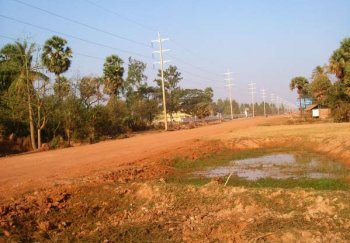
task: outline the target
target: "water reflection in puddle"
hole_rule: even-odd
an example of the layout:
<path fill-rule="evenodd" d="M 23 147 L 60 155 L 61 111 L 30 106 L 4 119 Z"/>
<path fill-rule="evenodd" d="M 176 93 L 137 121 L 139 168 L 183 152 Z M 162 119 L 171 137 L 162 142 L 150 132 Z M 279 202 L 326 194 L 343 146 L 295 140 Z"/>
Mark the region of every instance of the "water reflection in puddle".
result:
<path fill-rule="evenodd" d="M 344 177 L 349 171 L 349 169 L 344 167 L 342 164 L 328 160 L 320 156 L 312 155 L 306 153 L 302 154 L 298 153 L 295 154 L 282 153 L 278 154 L 273 154 L 255 158 L 251 158 L 231 161 L 229 166 L 211 168 L 206 171 L 196 172 L 195 175 L 209 177 L 219 177 L 226 176 L 232 173 L 234 175 L 249 180 L 256 180 L 262 178 L 287 179 L 288 178 L 310 178 L 314 179 L 327 178 L 333 178 Z"/>

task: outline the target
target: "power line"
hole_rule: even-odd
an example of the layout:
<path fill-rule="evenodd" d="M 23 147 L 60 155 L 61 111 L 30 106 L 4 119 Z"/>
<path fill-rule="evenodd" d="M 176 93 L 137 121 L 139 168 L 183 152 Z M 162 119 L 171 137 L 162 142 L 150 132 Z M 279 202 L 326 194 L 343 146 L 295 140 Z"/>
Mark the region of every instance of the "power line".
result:
<path fill-rule="evenodd" d="M 97 4 L 89 0 L 83 0 L 87 3 L 103 10 L 126 20 L 129 22 L 139 26 L 140 27 L 149 31 L 156 32 L 156 30 L 155 29 L 145 25 L 144 24 L 127 17 L 124 16 L 115 11 Z"/>
<path fill-rule="evenodd" d="M 205 72 L 211 75 L 215 75 L 216 76 L 217 74 L 213 72 L 209 71 L 205 69 L 194 65 L 188 62 L 178 58 L 172 55 L 168 54 L 166 55 L 176 60 L 178 60 L 178 61 L 190 66 L 200 71 Z"/>
<path fill-rule="evenodd" d="M 131 42 L 138 45 L 145 46 L 151 48 L 150 46 L 144 43 L 134 40 L 130 39 L 126 37 L 109 32 L 90 25 L 86 24 L 70 18 L 60 15 L 50 11 L 44 9 L 27 3 L 19 0 L 11 0 L 13 1 L 29 7 L 43 12 L 48 14 L 65 20 L 90 29 L 109 35 L 114 37 L 120 39 Z"/>
<path fill-rule="evenodd" d="M 135 24 L 144 29 L 149 31 L 156 32 L 156 29 L 152 27 L 151 27 L 127 17 L 115 11 L 97 4 L 90 0 L 82 0 L 89 4 L 93 6 L 103 10 L 118 17 L 126 20 L 131 23 Z M 179 47 L 187 52 L 200 58 L 201 59 L 203 59 L 203 57 L 194 52 L 190 49 L 181 44 L 173 39 L 172 38 L 171 43 L 173 43 Z M 168 55 L 168 56 L 193 67 L 202 71 L 213 74 L 216 76 L 219 74 L 213 72 L 209 72 L 208 70 L 198 67 L 195 66 L 187 62 L 183 61 L 180 60 L 180 59 L 173 56 Z"/>
<path fill-rule="evenodd" d="M 19 23 L 34 27 L 39 29 L 66 36 L 71 38 L 76 39 L 80 41 L 99 46 L 110 49 L 130 54 L 141 57 L 149 59 L 151 59 L 150 57 L 137 53 L 131 51 L 127 51 L 122 49 L 117 48 L 107 45 L 93 41 L 89 40 L 83 38 L 57 31 L 44 27 L 37 25 L 24 21 L 11 17 L 0 14 L 0 17 Z"/>
<path fill-rule="evenodd" d="M 213 80 L 203 77 L 202 76 L 189 71 L 182 68 L 181 71 L 182 72 L 186 73 L 194 77 L 200 78 L 200 79 L 212 82 Z"/>
<path fill-rule="evenodd" d="M 0 34 L 0 37 L 11 40 L 16 41 L 18 41 L 18 39 L 6 36 Z"/>
<path fill-rule="evenodd" d="M 105 58 L 93 56 L 91 55 L 78 52 L 74 52 L 75 55 L 82 56 L 94 59 L 101 60 L 105 60 Z M 0 34 L 0 38 L 8 39 L 14 41 L 18 41 L 18 39 L 12 37 L 6 36 Z M 36 46 L 40 47 L 39 48 L 43 46 L 41 45 L 36 44 Z"/>

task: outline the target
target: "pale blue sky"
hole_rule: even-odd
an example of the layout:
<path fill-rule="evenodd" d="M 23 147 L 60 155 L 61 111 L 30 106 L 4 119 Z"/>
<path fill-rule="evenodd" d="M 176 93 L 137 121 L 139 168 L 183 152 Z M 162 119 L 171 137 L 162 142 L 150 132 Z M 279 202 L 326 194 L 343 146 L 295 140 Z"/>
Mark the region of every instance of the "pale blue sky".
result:
<path fill-rule="evenodd" d="M 145 61 L 148 65 L 147 74 L 151 84 L 157 72 L 152 66 L 152 50 L 149 42 L 157 37 L 157 31 L 171 39 L 163 44 L 170 49 L 170 64 L 177 65 L 183 76 L 182 86 L 192 88 L 214 87 L 215 98 L 224 98 L 228 96 L 228 90 L 224 87 L 223 74 L 229 68 L 234 74 L 233 97 L 241 102 L 249 100 L 248 83 L 252 81 L 257 83 L 258 99 L 263 86 L 270 93 L 274 93 L 294 103 L 297 95 L 288 90 L 288 85 L 292 77 L 300 75 L 310 77 L 312 71 L 315 66 L 325 64 L 342 39 L 350 36 L 350 0 L 279 0 L 252 0 L 248 1 L 220 0 L 216 1 L 202 0 L 123 0 L 62 0 L 58 1 L 38 0 L 0 0 L 0 47 L 11 41 L 2 37 L 20 38 L 29 37 L 33 41 L 41 45 L 54 34 L 61 36 L 68 40 L 74 56 L 71 70 L 65 74 L 69 77 L 78 73 L 82 76 L 90 74 L 100 75 L 102 71 L 103 59 L 110 54 L 116 54 L 122 57 L 126 63 L 129 56 Z M 48 11 L 74 20 L 109 33 L 104 33 L 68 21 L 43 11 Z M 55 33 L 22 23 L 24 22 L 60 32 Z M 20 1 L 42 9 L 41 10 L 20 3 Z M 95 42 L 109 47 L 108 48 L 90 43 Z M 126 40 L 115 36 L 124 37 L 133 41 Z"/>

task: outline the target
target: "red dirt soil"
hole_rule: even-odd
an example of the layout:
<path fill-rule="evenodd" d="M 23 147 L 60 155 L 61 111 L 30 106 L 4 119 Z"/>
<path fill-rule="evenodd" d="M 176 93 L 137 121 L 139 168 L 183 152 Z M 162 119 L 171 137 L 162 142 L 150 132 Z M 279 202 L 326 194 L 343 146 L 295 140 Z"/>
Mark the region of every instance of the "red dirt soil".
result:
<path fill-rule="evenodd" d="M 176 151 L 182 148 L 190 148 L 195 142 L 195 140 L 207 140 L 238 129 L 252 127 L 275 118 L 256 117 L 248 119 L 240 119 L 219 124 L 200 127 L 195 129 L 183 130 L 169 132 L 147 133 L 139 134 L 131 138 L 101 142 L 96 144 L 42 152 L 37 153 L 23 154 L 4 158 L 0 158 L 0 198 L 5 199 L 17 194 L 53 185 L 60 181 L 75 178 L 91 175 L 97 172 L 112 170 L 124 165 L 136 164 L 152 160 L 169 157 L 172 151 Z"/>

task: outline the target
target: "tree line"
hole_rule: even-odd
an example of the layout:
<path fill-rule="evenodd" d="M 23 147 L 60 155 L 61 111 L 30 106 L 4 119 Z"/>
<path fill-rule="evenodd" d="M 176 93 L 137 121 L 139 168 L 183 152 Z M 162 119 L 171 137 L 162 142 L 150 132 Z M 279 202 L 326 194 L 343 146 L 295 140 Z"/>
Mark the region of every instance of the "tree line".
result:
<path fill-rule="evenodd" d="M 87 142 L 93 143 L 108 138 L 117 137 L 129 132 L 149 129 L 157 126 L 154 122 L 162 110 L 161 74 L 159 70 L 153 86 L 148 83 L 148 77 L 144 74 L 147 66 L 144 62 L 129 57 L 127 64 L 116 54 L 106 57 L 102 68 L 104 73 L 99 76 L 94 75 L 66 77 L 64 73 L 68 71 L 72 63 L 73 53 L 66 40 L 58 36 L 53 36 L 44 43 L 41 51 L 36 44 L 25 41 L 18 41 L 4 45 L 0 51 L 0 143 L 9 142 L 20 145 L 19 152 L 31 149 L 35 150 L 41 148 L 43 143 L 48 144 L 52 147 L 70 146 L 72 141 Z M 181 112 L 188 114 L 193 117 L 202 118 L 219 113 L 224 116 L 230 114 L 230 104 L 228 99 L 213 101 L 213 89 L 209 87 L 202 89 L 187 89 L 180 86 L 182 76 L 178 69 L 175 65 L 170 65 L 164 72 L 164 76 L 167 114 L 172 122 L 174 113 Z M 233 101 L 233 113 L 242 114 L 246 108 L 251 109 L 251 104 L 243 104 Z M 278 110 L 275 105 L 266 103 L 267 114 L 276 114 L 284 109 Z M 255 105 L 256 115 L 263 114 L 263 103 Z M 54 80 L 49 79 L 49 73 L 54 74 Z M 5 154 L 11 151 L 4 151 L 0 149 L 0 153 Z M 1 146 L 3 150 L 10 150 L 4 146 Z"/>
<path fill-rule="evenodd" d="M 69 146 L 72 140 L 95 142 L 108 137 L 116 137 L 129 131 L 136 131 L 143 130 L 153 127 L 153 122 L 162 109 L 161 96 L 161 75 L 159 70 L 158 76 L 154 81 L 154 86 L 148 84 L 145 73 L 146 63 L 129 57 L 126 69 L 124 66 L 124 62 L 119 56 L 114 54 L 106 57 L 103 67 L 103 75 L 99 76 L 88 75 L 88 76 L 68 78 L 63 75 L 70 68 L 73 56 L 73 52 L 65 39 L 58 36 L 53 36 L 45 42 L 41 52 L 36 44 L 25 41 L 18 41 L 7 44 L 0 49 L 0 142 L 8 139 L 15 142 L 17 138 L 27 137 L 31 139 L 27 143 L 33 150 L 41 148 L 43 143 L 50 143 L 52 147 L 60 146 L 64 143 Z M 213 90 L 209 87 L 205 89 L 182 89 L 179 84 L 182 77 L 176 66 L 171 65 L 164 71 L 165 89 L 168 115 L 171 119 L 174 113 L 181 111 L 200 118 L 207 116 L 212 112 L 213 96 Z M 54 74 L 54 80 L 50 80 L 48 73 Z"/>
<path fill-rule="evenodd" d="M 302 76 L 294 77 L 290 83 L 290 89 L 292 90 L 296 89 L 299 97 L 300 103 L 303 98 L 312 98 L 314 103 L 318 104 L 321 106 L 331 108 L 331 113 L 335 121 L 340 122 L 350 122 L 350 38 L 345 38 L 340 44 L 339 48 L 335 50 L 329 59 L 329 63 L 323 66 L 317 66 L 313 71 L 310 80 Z M 303 109 L 300 110 L 302 116 Z"/>

